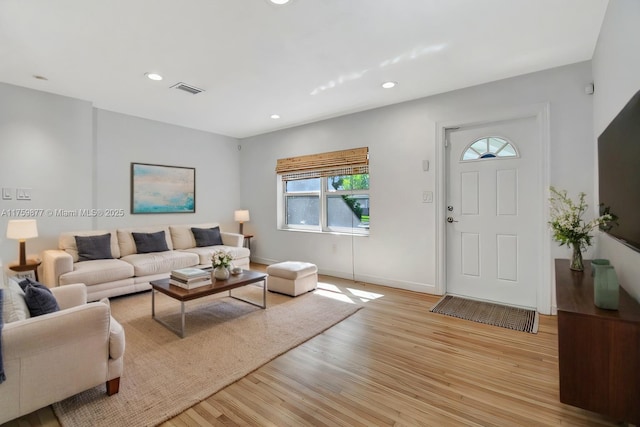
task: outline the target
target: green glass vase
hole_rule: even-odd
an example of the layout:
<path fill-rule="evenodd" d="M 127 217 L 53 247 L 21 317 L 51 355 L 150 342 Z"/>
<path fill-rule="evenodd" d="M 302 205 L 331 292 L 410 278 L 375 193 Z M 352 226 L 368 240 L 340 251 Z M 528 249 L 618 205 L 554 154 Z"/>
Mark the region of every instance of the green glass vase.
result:
<path fill-rule="evenodd" d="M 597 307 L 609 310 L 617 310 L 619 302 L 619 284 L 614 267 L 610 265 L 596 264 L 591 266 L 595 269 L 594 280 L 594 302 Z"/>
<path fill-rule="evenodd" d="M 595 275 L 596 268 L 599 266 L 606 265 L 610 265 L 610 261 L 607 259 L 592 259 L 591 261 L 591 265 L 592 269 L 591 272 L 591 276 L 594 277 Z"/>

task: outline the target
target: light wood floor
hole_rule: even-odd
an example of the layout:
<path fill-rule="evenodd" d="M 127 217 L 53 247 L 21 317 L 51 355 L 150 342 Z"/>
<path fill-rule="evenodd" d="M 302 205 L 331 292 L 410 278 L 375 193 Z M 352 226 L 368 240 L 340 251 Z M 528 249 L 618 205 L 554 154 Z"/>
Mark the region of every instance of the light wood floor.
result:
<path fill-rule="evenodd" d="M 166 427 L 236 425 L 281 426 L 541 426 L 614 426 L 613 420 L 560 403 L 558 396 L 557 326 L 555 317 L 542 315 L 538 334 L 522 333 L 430 313 L 429 309 L 438 301 L 438 297 L 322 276 L 320 282 L 334 286 L 333 295 L 365 304 L 364 309 L 320 335 L 283 355 L 162 425 Z M 59 426 L 51 408 L 44 409 L 11 422 L 5 426 Z"/>

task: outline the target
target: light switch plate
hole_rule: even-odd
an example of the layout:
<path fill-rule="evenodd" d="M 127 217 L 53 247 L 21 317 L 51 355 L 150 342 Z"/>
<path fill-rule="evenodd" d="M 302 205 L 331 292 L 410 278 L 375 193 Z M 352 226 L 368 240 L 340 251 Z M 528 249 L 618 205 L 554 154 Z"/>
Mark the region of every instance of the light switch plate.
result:
<path fill-rule="evenodd" d="M 2 188 L 2 199 L 5 200 L 12 200 L 12 189 L 10 188 Z"/>
<path fill-rule="evenodd" d="M 423 191 L 423 203 L 432 203 L 433 201 L 433 192 L 431 191 Z"/>

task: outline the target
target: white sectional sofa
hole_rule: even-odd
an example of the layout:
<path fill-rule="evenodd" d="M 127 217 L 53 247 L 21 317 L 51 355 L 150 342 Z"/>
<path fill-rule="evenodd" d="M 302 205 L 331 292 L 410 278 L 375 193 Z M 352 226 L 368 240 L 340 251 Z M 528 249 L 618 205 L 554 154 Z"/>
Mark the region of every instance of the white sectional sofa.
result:
<path fill-rule="evenodd" d="M 87 301 L 96 301 L 102 298 L 126 294 L 151 289 L 150 281 L 169 277 L 171 270 L 188 267 L 211 267 L 211 254 L 217 250 L 225 250 L 232 253 L 234 266 L 249 269 L 250 250 L 243 247 L 244 237 L 240 234 L 219 231 L 223 245 L 197 246 L 202 240 L 197 241 L 192 229 L 205 230 L 213 230 L 219 226 L 218 223 L 186 224 L 123 228 L 112 230 L 95 230 L 62 233 L 59 237 L 59 250 L 44 250 L 42 269 L 43 282 L 49 287 L 53 287 L 83 282 L 87 287 Z M 85 237 L 104 238 L 110 241 L 110 257 L 105 256 L 100 259 L 82 260 L 78 248 L 76 236 Z M 153 235 L 156 241 L 163 231 L 167 250 L 148 252 L 141 250 L 135 239 Z"/>

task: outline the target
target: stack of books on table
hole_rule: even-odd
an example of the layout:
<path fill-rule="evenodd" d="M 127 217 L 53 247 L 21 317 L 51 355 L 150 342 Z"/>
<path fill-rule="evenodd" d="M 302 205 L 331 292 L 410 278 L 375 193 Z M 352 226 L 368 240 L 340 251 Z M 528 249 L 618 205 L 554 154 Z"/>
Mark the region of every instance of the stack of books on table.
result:
<path fill-rule="evenodd" d="M 212 284 L 211 272 L 196 268 L 184 268 L 182 269 L 173 270 L 170 275 L 170 284 L 176 286 L 186 289 L 191 289 Z"/>

